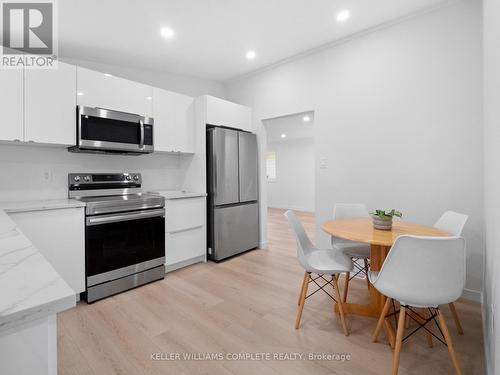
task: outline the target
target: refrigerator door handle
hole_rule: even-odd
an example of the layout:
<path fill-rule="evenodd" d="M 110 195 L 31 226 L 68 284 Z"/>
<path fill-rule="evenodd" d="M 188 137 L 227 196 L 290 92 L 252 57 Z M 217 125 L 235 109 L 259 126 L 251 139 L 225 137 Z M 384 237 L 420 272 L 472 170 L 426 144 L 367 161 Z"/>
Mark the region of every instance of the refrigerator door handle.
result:
<path fill-rule="evenodd" d="M 213 201 L 215 202 L 217 194 L 218 182 L 217 183 L 218 178 L 217 167 L 217 156 L 215 151 L 215 147 L 212 146 L 212 163 L 211 164 L 213 169 L 212 170 L 212 174 L 211 178 L 212 182 L 212 187 Z M 212 132 L 212 144 L 213 146 L 213 134 Z"/>

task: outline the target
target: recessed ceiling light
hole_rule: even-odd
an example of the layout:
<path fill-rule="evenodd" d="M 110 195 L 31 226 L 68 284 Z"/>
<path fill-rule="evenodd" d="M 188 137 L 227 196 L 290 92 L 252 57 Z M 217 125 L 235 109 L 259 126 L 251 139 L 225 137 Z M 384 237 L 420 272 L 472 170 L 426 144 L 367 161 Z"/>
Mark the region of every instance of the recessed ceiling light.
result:
<path fill-rule="evenodd" d="M 173 38 L 175 36 L 175 32 L 169 27 L 163 27 L 160 29 L 160 33 L 163 38 L 168 40 Z"/>
<path fill-rule="evenodd" d="M 253 50 L 249 50 L 248 52 L 247 50 L 246 57 L 248 60 L 252 60 L 256 58 L 256 52 Z"/>
<path fill-rule="evenodd" d="M 304 122 L 310 122 L 311 119 L 310 116 L 307 115 L 302 118 Z"/>
<path fill-rule="evenodd" d="M 112 74 L 106 73 L 104 73 L 104 76 L 108 77 L 112 77 Z"/>
<path fill-rule="evenodd" d="M 85 94 L 82 92 L 77 92 L 77 96 L 82 96 Z"/>
<path fill-rule="evenodd" d="M 281 138 L 286 138 L 287 136 L 284 132 L 282 135 L 281 133 Z"/>
<path fill-rule="evenodd" d="M 148 100 L 152 100 L 153 99 L 152 96 L 147 96 L 146 99 Z"/>
<path fill-rule="evenodd" d="M 350 17 L 350 11 L 346 9 L 339 11 L 336 15 L 336 20 L 339 22 L 343 22 L 347 21 Z"/>

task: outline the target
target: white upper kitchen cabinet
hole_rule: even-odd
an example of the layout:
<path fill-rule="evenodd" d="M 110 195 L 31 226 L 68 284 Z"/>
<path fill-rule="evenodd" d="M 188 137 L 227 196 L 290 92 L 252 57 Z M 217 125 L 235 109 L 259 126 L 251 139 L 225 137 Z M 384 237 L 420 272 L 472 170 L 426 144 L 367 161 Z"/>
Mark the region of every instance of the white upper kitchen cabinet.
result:
<path fill-rule="evenodd" d="M 0 131 L 0 140 L 5 141 L 23 141 L 23 69 L 0 69 L 0 116 L 1 120 Z"/>
<path fill-rule="evenodd" d="M 211 96 L 205 96 L 206 114 L 206 123 L 211 125 L 224 126 L 235 128 L 247 131 L 253 131 L 251 108 Z"/>
<path fill-rule="evenodd" d="M 67 145 L 75 144 L 76 140 L 76 66 L 59 62 L 57 69 L 29 69 L 25 70 L 24 89 L 25 104 L 24 108 L 25 124 L 25 133 L 24 140 L 30 142 Z"/>
<path fill-rule="evenodd" d="M 152 87 L 147 85 L 95 71 L 79 67 L 77 67 L 77 89 L 78 93 L 77 100 L 78 105 L 102 108 L 136 114 L 151 117 L 153 113 L 152 109 L 153 105 L 152 101 Z"/>
<path fill-rule="evenodd" d="M 157 88 L 153 88 L 154 136 L 154 145 L 155 151 L 170 152 L 194 153 L 194 98 L 184 95 Z"/>

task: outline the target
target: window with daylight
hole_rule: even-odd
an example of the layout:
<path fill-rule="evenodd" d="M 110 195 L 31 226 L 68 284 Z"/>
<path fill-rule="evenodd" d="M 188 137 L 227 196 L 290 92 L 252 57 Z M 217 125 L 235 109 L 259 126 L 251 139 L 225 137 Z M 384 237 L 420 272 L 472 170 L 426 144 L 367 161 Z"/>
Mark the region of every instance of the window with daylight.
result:
<path fill-rule="evenodd" d="M 271 151 L 267 153 L 266 162 L 266 172 L 267 180 L 270 181 L 275 181 L 276 179 L 276 152 L 272 151 Z"/>

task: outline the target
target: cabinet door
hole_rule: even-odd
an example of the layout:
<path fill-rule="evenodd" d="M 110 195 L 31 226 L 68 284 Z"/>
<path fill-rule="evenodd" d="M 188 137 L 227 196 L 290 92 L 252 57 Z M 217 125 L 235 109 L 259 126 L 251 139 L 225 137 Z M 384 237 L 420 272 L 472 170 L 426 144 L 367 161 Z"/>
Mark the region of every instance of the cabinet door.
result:
<path fill-rule="evenodd" d="M 11 213 L 9 215 L 27 237 L 75 292 L 78 293 L 85 291 L 85 265 L 84 208 L 69 208 L 64 209 Z"/>
<path fill-rule="evenodd" d="M 169 266 L 181 262 L 187 261 L 197 257 L 204 256 L 206 252 L 205 245 L 205 231 L 203 226 L 198 228 L 166 234 L 165 249 L 165 253 L 166 265 Z"/>
<path fill-rule="evenodd" d="M 155 135 L 155 151 L 194 153 L 194 98 L 184 95 L 157 88 L 153 88 L 154 133 Z"/>
<path fill-rule="evenodd" d="M 179 94 L 174 94 L 174 102 L 175 128 L 174 135 L 176 138 L 177 151 L 188 153 L 194 153 L 194 98 Z"/>
<path fill-rule="evenodd" d="M 77 100 L 78 104 L 93 107 L 97 107 L 137 114 L 145 116 L 152 117 L 152 103 L 153 95 L 151 86 L 112 76 L 106 73 L 102 73 L 79 67 L 77 69 L 77 87 L 78 93 Z"/>
<path fill-rule="evenodd" d="M 206 201 L 205 197 L 192 197 L 194 198 L 176 199 L 172 199 L 166 200 L 165 208 L 168 215 L 168 220 L 166 220 L 166 232 L 172 232 L 200 227 L 204 225 L 205 221 L 205 209 Z"/>
<path fill-rule="evenodd" d="M 15 140 L 19 141 L 23 140 L 23 69 L 0 69 L 0 117 L 1 121 L 0 130 L 0 140 L 11 141 Z"/>
<path fill-rule="evenodd" d="M 153 88 L 153 95 L 154 129 L 154 147 L 155 151 L 172 152 L 177 148 L 175 143 L 174 132 L 175 126 L 174 103 L 174 93 L 157 88 Z"/>
<path fill-rule="evenodd" d="M 31 141 L 43 143 L 69 145 L 76 144 L 76 66 L 59 62 L 57 69 L 28 69 L 25 73 L 25 106 L 24 110 L 25 116 L 25 141 Z"/>
<path fill-rule="evenodd" d="M 251 113 L 251 109 L 247 107 L 211 96 L 206 96 L 206 120 L 207 124 L 231 127 L 252 132 Z"/>

